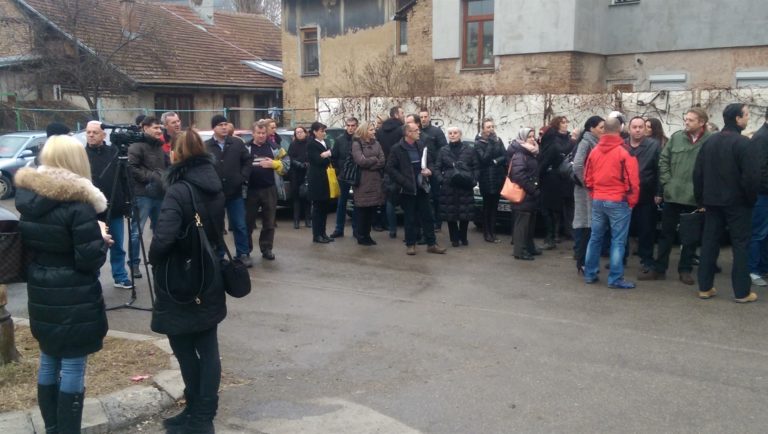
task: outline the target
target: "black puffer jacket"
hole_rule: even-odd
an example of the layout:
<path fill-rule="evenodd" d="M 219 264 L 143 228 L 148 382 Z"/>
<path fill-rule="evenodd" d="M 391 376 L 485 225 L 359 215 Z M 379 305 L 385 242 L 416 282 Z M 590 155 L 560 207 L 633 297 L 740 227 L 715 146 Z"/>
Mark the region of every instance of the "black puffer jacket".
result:
<path fill-rule="evenodd" d="M 27 289 L 28 293 L 28 309 L 32 334 L 38 341 L 43 352 L 50 356 L 66 358 L 81 357 L 100 350 L 108 328 L 101 286 L 98 278 L 100 269 L 106 259 L 107 248 L 95 216 L 106 209 L 106 197 L 88 180 L 63 169 L 42 167 L 37 169 L 25 168 L 18 171 L 14 179 L 17 187 L 16 206 L 21 214 L 20 227 L 25 246 L 35 253 L 35 259 L 29 269 Z"/>
<path fill-rule="evenodd" d="M 526 149 L 516 141 L 512 141 L 509 146 L 510 164 L 510 180 L 521 186 L 526 193 L 524 200 L 518 204 L 512 204 L 512 208 L 516 210 L 529 212 L 537 210 L 540 193 L 538 180 L 539 172 L 539 163 L 536 156 Z"/>
<path fill-rule="evenodd" d="M 225 140 L 223 151 L 213 136 L 205 142 L 207 150 L 215 159 L 216 163 L 216 170 L 221 180 L 225 198 L 230 199 L 242 194 L 242 186 L 249 180 L 252 166 L 252 158 L 241 139 L 227 136 Z"/>
<path fill-rule="evenodd" d="M 163 172 L 168 166 L 168 159 L 163 150 L 163 142 L 146 135 L 144 136 L 146 141 L 133 143 L 129 146 L 128 153 L 128 160 L 134 182 L 134 194 L 137 196 L 144 196 L 156 199 L 162 199 L 165 192 L 163 187 L 162 178 Z"/>
<path fill-rule="evenodd" d="M 476 136 L 474 149 L 476 153 L 479 170 L 479 186 L 481 194 L 486 195 L 499 194 L 503 185 L 507 170 L 507 156 L 505 148 L 501 140 L 497 136 L 493 135 L 487 138 L 480 136 Z"/>
<path fill-rule="evenodd" d="M 452 186 L 450 180 L 457 169 L 477 180 L 478 174 L 476 156 L 472 148 L 459 141 L 450 143 L 440 149 L 435 164 L 435 175 L 441 184 L 439 196 L 439 216 L 442 220 L 449 221 L 463 220 L 468 221 L 474 219 L 474 197 L 473 188 L 457 188 Z"/>
<path fill-rule="evenodd" d="M 181 181 L 186 181 L 192 185 L 196 192 L 197 203 L 207 237 L 212 246 L 218 246 L 224 221 L 224 196 L 222 192 L 222 185 L 209 155 L 193 157 L 171 166 L 166 176 L 167 192 L 162 204 L 159 218 L 149 250 L 149 261 L 156 269 L 172 253 L 173 249 L 180 248 L 177 238 L 193 221 L 194 215 L 192 200 L 189 190 Z M 208 330 L 223 320 L 226 315 L 226 302 L 224 290 L 219 279 L 210 289 L 203 294 L 201 303 L 177 304 L 162 290 L 157 291 L 152 316 L 151 329 L 156 332 L 168 335 L 175 335 Z"/>

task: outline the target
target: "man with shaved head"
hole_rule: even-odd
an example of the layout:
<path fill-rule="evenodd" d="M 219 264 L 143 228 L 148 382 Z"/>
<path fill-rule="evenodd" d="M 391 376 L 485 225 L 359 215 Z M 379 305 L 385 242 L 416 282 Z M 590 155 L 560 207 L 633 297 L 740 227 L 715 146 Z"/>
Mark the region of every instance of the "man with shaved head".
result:
<path fill-rule="evenodd" d="M 624 141 L 620 135 L 622 127 L 620 120 L 608 117 L 605 122 L 605 132 L 589 156 L 585 166 L 584 183 L 592 199 L 592 232 L 587 249 L 584 274 L 586 283 L 594 283 L 598 281 L 599 262 L 603 239 L 609 227 L 611 232 L 610 249 L 610 270 L 607 280 L 609 288 L 628 289 L 634 288 L 635 284 L 624 279 L 623 259 L 632 209 L 638 202 L 640 191 L 637 159 L 631 156 L 624 147 Z"/>
<path fill-rule="evenodd" d="M 114 242 L 110 249 L 110 257 L 111 269 L 115 288 L 132 289 L 132 283 L 126 269 L 126 253 L 123 247 L 125 235 L 124 217 L 131 211 L 127 201 L 125 179 L 119 176 L 115 178 L 118 167 L 117 148 L 105 144 L 105 132 L 100 121 L 89 121 L 86 127 L 86 139 L 87 143 L 86 152 L 90 163 L 93 184 L 102 191 L 107 199 L 109 207 L 108 211 L 97 215 L 98 219 L 106 223 Z M 138 252 L 132 252 L 132 256 L 138 259 Z"/>

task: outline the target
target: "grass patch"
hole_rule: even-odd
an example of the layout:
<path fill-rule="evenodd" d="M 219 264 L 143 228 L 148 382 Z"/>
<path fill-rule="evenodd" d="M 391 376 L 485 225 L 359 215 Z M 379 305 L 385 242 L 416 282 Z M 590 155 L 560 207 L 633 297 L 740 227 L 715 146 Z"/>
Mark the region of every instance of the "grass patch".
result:
<path fill-rule="evenodd" d="M 169 355 L 148 341 L 135 341 L 106 337 L 102 351 L 89 355 L 86 373 L 86 397 L 93 397 L 114 392 L 135 384 L 151 384 L 151 378 L 139 383 L 132 382 L 131 377 L 138 375 L 153 375 L 169 366 Z M 28 327 L 15 325 L 15 343 L 21 357 L 19 363 L 13 363 L 0 367 L 0 412 L 28 409 L 37 405 L 36 396 L 37 372 L 39 361 L 39 347 Z"/>

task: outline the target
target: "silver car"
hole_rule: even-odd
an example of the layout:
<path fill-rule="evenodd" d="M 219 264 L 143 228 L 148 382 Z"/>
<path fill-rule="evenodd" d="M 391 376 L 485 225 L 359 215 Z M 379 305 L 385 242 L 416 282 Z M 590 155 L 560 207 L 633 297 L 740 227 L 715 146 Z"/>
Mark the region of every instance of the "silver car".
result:
<path fill-rule="evenodd" d="M 15 191 L 13 179 L 17 170 L 35 159 L 47 139 L 45 131 L 30 131 L 28 132 L 19 132 L 7 134 L 0 136 L 0 199 L 5 199 L 11 197 Z"/>

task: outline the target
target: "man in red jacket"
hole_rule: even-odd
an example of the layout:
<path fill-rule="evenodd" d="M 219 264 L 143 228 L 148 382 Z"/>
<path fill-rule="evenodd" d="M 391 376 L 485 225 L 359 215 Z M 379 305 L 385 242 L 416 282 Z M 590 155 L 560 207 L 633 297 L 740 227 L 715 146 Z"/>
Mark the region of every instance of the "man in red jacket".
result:
<path fill-rule="evenodd" d="M 637 160 L 622 147 L 624 142 L 620 135 L 622 125 L 617 118 L 608 118 L 605 122 L 605 133 L 589 156 L 586 164 L 584 178 L 586 187 L 590 192 L 592 199 L 592 232 L 587 249 L 584 273 L 586 283 L 596 283 L 598 279 L 600 253 L 606 230 L 610 227 L 611 237 L 610 260 L 610 269 L 608 277 L 608 287 L 620 289 L 630 289 L 635 287 L 635 283 L 624 280 L 623 273 L 623 260 L 631 215 L 631 210 L 638 202 L 640 190 Z"/>

